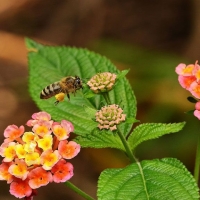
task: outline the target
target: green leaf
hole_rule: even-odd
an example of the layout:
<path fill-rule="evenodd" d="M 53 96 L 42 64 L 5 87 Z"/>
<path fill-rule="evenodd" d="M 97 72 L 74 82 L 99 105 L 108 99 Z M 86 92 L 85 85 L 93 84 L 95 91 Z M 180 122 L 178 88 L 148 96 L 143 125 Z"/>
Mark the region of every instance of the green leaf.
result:
<path fill-rule="evenodd" d="M 192 103 L 197 103 L 198 102 L 194 97 L 190 96 L 186 98 L 188 99 L 187 100 Z"/>
<path fill-rule="evenodd" d="M 88 90 L 88 91 L 84 93 L 84 97 L 87 98 L 91 98 L 97 95 L 90 90 Z"/>
<path fill-rule="evenodd" d="M 85 80 L 91 77 L 100 71 L 105 73 L 106 71 L 118 74 L 119 72 L 113 64 L 109 60 L 104 57 L 89 51 L 85 49 L 81 49 L 61 46 L 45 46 L 37 43 L 30 39 L 26 39 L 26 45 L 28 49 L 29 75 L 29 88 L 30 94 L 33 99 L 41 110 L 43 110 L 51 114 L 52 118 L 59 121 L 63 119 L 67 119 L 73 123 L 75 128 L 75 133 L 79 135 L 84 135 L 90 133 L 97 125 L 91 118 L 91 117 L 85 114 L 85 110 L 83 106 L 87 106 L 97 110 L 103 102 L 105 102 L 101 95 L 96 95 L 90 99 L 85 98 L 81 90 L 76 92 L 76 96 L 70 94 L 70 102 L 66 97 L 64 102 L 60 102 L 57 106 L 54 106 L 55 97 L 45 100 L 41 100 L 39 96 L 42 89 L 48 85 L 60 80 L 62 78 L 66 76 L 78 76 Z M 129 117 L 136 117 L 136 100 L 130 85 L 127 79 L 123 77 L 123 79 L 118 80 L 118 84 L 114 88 L 109 94 L 112 103 L 118 104 L 122 102 L 124 109 L 124 113 Z M 126 135 L 131 131 L 131 124 L 122 123 L 120 126 L 121 131 Z"/>
<path fill-rule="evenodd" d="M 162 136 L 166 134 L 173 133 L 177 132 L 181 130 L 185 124 L 185 122 L 181 122 L 183 123 L 164 124 L 160 123 L 150 123 L 142 124 L 136 127 L 129 137 L 128 139 L 128 143 L 129 143 L 131 149 L 133 150 L 141 143 L 145 141 L 157 138 Z"/>
<path fill-rule="evenodd" d="M 85 113 L 89 115 L 88 116 L 92 117 L 90 118 L 94 117 L 97 110 L 94 109 L 88 106 L 84 106 Z"/>
<path fill-rule="evenodd" d="M 88 134 L 84 136 L 79 136 L 74 139 L 74 141 L 75 141 L 81 145 L 81 147 L 85 147 L 102 148 L 114 148 L 119 149 L 123 151 L 125 151 L 124 147 L 118 135 L 117 134 L 113 134 L 113 132 L 109 131 L 104 131 L 106 130 L 100 131 L 100 130 L 96 128 L 91 134 Z"/>
<path fill-rule="evenodd" d="M 184 112 L 185 114 L 194 115 L 194 111 L 196 110 L 191 110 Z"/>
<path fill-rule="evenodd" d="M 126 75 L 130 70 L 129 68 L 128 70 L 124 70 L 120 72 L 117 76 L 117 79 L 120 79 L 125 77 Z"/>
<path fill-rule="evenodd" d="M 196 183 L 194 179 L 190 173 L 181 162 L 176 159 L 172 158 L 166 158 L 160 160 L 144 161 L 135 163 L 130 165 L 125 168 L 121 169 L 108 169 L 103 171 L 100 176 L 98 183 L 98 200 L 173 200 L 195 200 L 199 199 L 198 188 Z"/>
<path fill-rule="evenodd" d="M 134 118 L 127 118 L 126 121 L 126 123 L 130 123 L 131 124 L 136 123 L 141 121 Z"/>

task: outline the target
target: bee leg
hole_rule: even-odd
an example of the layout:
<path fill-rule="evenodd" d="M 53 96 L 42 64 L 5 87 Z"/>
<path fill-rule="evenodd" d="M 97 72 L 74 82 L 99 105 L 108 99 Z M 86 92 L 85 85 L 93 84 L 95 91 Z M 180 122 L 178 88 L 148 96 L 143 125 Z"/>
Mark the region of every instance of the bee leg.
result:
<path fill-rule="evenodd" d="M 70 100 L 70 96 L 68 92 L 67 95 L 69 102 Z"/>
<path fill-rule="evenodd" d="M 74 94 L 75 97 L 76 90 L 75 87 L 73 92 Z"/>
<path fill-rule="evenodd" d="M 54 102 L 54 105 L 57 106 L 59 102 L 58 100 Z"/>

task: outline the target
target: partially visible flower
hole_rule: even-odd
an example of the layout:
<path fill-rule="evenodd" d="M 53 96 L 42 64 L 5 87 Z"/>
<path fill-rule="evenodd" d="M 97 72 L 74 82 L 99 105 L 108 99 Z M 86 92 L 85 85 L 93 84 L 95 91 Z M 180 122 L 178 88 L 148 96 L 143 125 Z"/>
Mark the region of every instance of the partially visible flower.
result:
<path fill-rule="evenodd" d="M 2 163 L 0 166 L 0 180 L 5 180 L 8 182 L 6 183 L 11 183 L 13 180 L 13 175 L 8 172 L 9 167 L 11 166 L 13 162 L 8 162 L 10 163 Z"/>
<path fill-rule="evenodd" d="M 191 84 L 194 83 L 195 83 L 196 79 L 196 77 L 194 76 L 180 76 L 179 75 L 178 80 L 181 86 L 187 90 L 190 90 L 191 88 Z"/>
<path fill-rule="evenodd" d="M 178 75 L 186 76 L 190 76 L 193 75 L 193 71 L 195 67 L 195 66 L 196 65 L 192 64 L 187 65 L 183 63 L 180 63 L 176 68 L 175 70 Z"/>
<path fill-rule="evenodd" d="M 103 72 L 105 73 L 99 73 L 93 76 L 87 83 L 87 84 L 94 93 L 106 92 L 110 91 L 113 87 L 114 83 L 115 85 L 116 77 L 117 77 L 116 74 L 108 72 Z"/>
<path fill-rule="evenodd" d="M 10 188 L 10 193 L 16 197 L 16 198 L 20 198 L 29 197 L 32 193 L 32 188 L 29 186 L 27 178 L 26 180 L 16 179 L 11 183 Z"/>
<path fill-rule="evenodd" d="M 29 141 L 31 142 L 28 142 L 23 145 L 24 149 L 27 153 L 33 153 L 34 152 L 37 145 L 37 143 L 33 141 Z"/>
<path fill-rule="evenodd" d="M 178 80 L 181 86 L 190 92 L 195 98 L 200 99 L 200 66 L 198 63 L 198 61 L 196 61 L 195 64 L 191 64 L 187 65 L 182 63 L 177 66 L 175 70 L 178 75 Z M 197 102 L 195 106 L 194 116 L 198 118 L 200 121 L 200 102 Z"/>
<path fill-rule="evenodd" d="M 200 120 L 200 102 L 198 102 L 195 104 L 195 108 L 194 115 L 196 117 Z"/>
<path fill-rule="evenodd" d="M 199 99 L 200 99 L 200 84 L 196 83 L 198 82 L 193 82 L 190 86 L 189 90 L 193 96 Z"/>
<path fill-rule="evenodd" d="M 67 162 L 63 159 L 61 159 L 51 170 L 51 171 L 53 175 L 53 181 L 57 183 L 64 182 L 65 182 L 70 179 L 73 175 L 73 165 L 71 163 Z"/>
<path fill-rule="evenodd" d="M 15 125 L 10 125 L 5 129 L 4 133 L 4 137 L 7 138 L 3 141 L 6 142 L 10 142 L 15 140 L 19 138 L 24 132 L 24 126 L 20 126 L 19 128 Z"/>
<path fill-rule="evenodd" d="M 196 78 L 197 82 L 199 82 L 200 78 L 200 65 L 198 65 L 198 61 L 196 61 L 195 66 L 193 70 L 193 73 Z"/>
<path fill-rule="evenodd" d="M 66 159 L 70 159 L 76 156 L 80 151 L 80 145 L 73 141 L 67 142 L 69 141 L 63 140 L 65 141 L 60 141 L 60 142 L 58 146 L 58 150 L 61 156 Z"/>
<path fill-rule="evenodd" d="M 126 115 L 127 114 L 123 114 L 123 110 L 117 105 L 113 104 L 114 105 L 110 105 L 102 107 L 96 114 L 96 121 L 100 123 L 98 125 L 99 129 L 110 129 L 112 131 L 117 129 L 116 125 L 122 122 L 123 121 L 125 121 Z"/>
<path fill-rule="evenodd" d="M 19 159 L 25 158 L 27 152 L 25 150 L 23 145 L 21 144 L 16 144 L 15 148 L 16 154 Z"/>
<path fill-rule="evenodd" d="M 36 189 L 42 186 L 44 186 L 46 185 L 50 182 L 52 182 L 52 174 L 49 172 L 45 170 L 42 167 L 38 167 L 34 169 L 29 173 L 28 177 L 29 179 L 29 184 L 32 189 Z"/>
<path fill-rule="evenodd" d="M 44 121 L 52 123 L 51 119 L 51 115 L 43 111 L 41 112 L 35 113 L 32 115 L 32 119 L 31 120 L 27 120 L 29 121 L 25 124 L 28 126 L 34 126 L 34 125 Z"/>

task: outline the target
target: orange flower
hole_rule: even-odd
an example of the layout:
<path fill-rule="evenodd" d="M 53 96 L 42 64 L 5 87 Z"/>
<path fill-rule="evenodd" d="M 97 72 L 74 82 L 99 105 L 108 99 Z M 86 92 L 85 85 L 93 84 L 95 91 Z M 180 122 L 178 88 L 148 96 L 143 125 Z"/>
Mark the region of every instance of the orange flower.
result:
<path fill-rule="evenodd" d="M 15 163 L 14 163 L 9 167 L 8 172 L 12 175 L 20 179 L 24 180 L 26 179 L 29 172 L 28 172 L 26 163 L 22 160 L 18 159 L 15 159 Z"/>
<path fill-rule="evenodd" d="M 198 82 L 193 82 L 191 85 L 189 90 L 193 96 L 199 99 L 200 99 L 200 84 L 196 83 Z"/>
<path fill-rule="evenodd" d="M 65 182 L 70 179 L 73 175 L 73 165 L 71 163 L 67 162 L 63 159 L 61 159 L 51 170 L 51 171 L 53 175 L 53 181 L 57 183 L 64 182 Z"/>
<path fill-rule="evenodd" d="M 30 126 L 34 126 L 34 125 L 44 121 L 49 122 L 51 125 L 53 121 L 51 121 L 51 115 L 43 111 L 41 112 L 35 113 L 32 115 L 32 119 L 27 121 L 26 125 L 32 127 Z"/>
<path fill-rule="evenodd" d="M 183 63 L 181 63 L 176 67 L 175 72 L 179 75 L 185 76 L 189 76 L 193 75 L 193 71 L 195 67 L 196 63 L 195 64 L 191 64 L 187 65 Z"/>
<path fill-rule="evenodd" d="M 68 142 L 67 140 L 63 140 L 65 141 L 61 141 L 58 146 L 58 150 L 61 156 L 66 159 L 70 159 L 76 156 L 80 151 L 80 145 L 73 141 Z"/>
<path fill-rule="evenodd" d="M 31 196 L 32 192 L 32 190 L 28 183 L 28 180 L 27 179 L 23 181 L 24 180 L 18 179 L 16 179 L 11 183 L 10 188 L 10 193 L 16 197 L 16 198 L 20 198 L 27 197 Z"/>
<path fill-rule="evenodd" d="M 45 121 L 41 122 L 43 123 L 36 124 L 34 125 L 32 131 L 33 129 L 33 132 L 42 137 L 44 137 L 46 135 L 52 134 L 51 133 L 50 127 L 51 129 L 51 127 L 49 123 Z"/>
<path fill-rule="evenodd" d="M 8 184 L 12 182 L 13 181 L 13 177 L 8 171 L 9 168 L 12 164 L 12 162 L 8 163 L 2 163 L 0 166 L 0 180 L 6 180 Z"/>
<path fill-rule="evenodd" d="M 179 75 L 178 78 L 179 84 L 184 88 L 187 90 L 189 90 L 191 86 L 192 83 L 195 82 L 196 82 L 196 77 L 194 76 L 183 76 Z"/>
<path fill-rule="evenodd" d="M 54 152 L 51 150 L 47 150 L 42 153 L 40 159 L 41 157 L 41 162 L 43 169 L 48 170 L 49 170 L 58 162 L 61 157 L 58 151 L 59 150 L 55 150 Z"/>
<path fill-rule="evenodd" d="M 38 167 L 36 168 L 31 171 L 30 172 L 28 176 L 29 180 L 29 184 L 32 189 L 35 189 L 40 187 L 43 186 L 47 185 L 50 182 L 52 182 L 52 174 L 49 172 L 48 172 L 41 167 Z"/>
<path fill-rule="evenodd" d="M 21 136 L 24 132 L 24 126 L 20 126 L 19 128 L 15 125 L 10 125 L 5 129 L 4 133 L 4 137 L 8 139 L 3 140 L 5 141 L 3 142 L 10 142 L 15 140 Z"/>
<path fill-rule="evenodd" d="M 54 134 L 57 138 L 59 141 L 64 140 L 65 140 L 69 137 L 69 133 L 72 132 L 73 132 L 74 128 L 72 124 L 71 123 L 71 122 L 64 120 L 62 120 L 61 123 L 53 123 L 52 128 Z"/>
<path fill-rule="evenodd" d="M 11 142 L 7 143 L 3 143 L 0 148 L 0 154 L 2 157 L 6 157 L 2 160 L 5 162 L 11 162 L 14 158 L 16 155 L 15 147 L 16 143 L 14 142 Z"/>

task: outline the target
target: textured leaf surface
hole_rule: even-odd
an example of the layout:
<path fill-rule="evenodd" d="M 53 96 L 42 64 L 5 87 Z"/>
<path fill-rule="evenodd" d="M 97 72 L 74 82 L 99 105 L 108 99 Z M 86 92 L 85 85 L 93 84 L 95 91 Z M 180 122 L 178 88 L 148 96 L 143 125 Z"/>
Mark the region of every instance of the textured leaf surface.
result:
<path fill-rule="evenodd" d="M 191 174 L 187 170 L 181 162 L 176 159 L 170 158 L 160 160 L 144 161 L 138 163 L 132 164 L 122 169 L 108 169 L 102 172 L 99 179 L 98 186 L 98 200 L 195 200 L 199 199 L 198 188 Z"/>
<path fill-rule="evenodd" d="M 66 97 L 65 101 L 60 103 L 56 107 L 54 104 L 55 99 L 51 98 L 47 100 L 41 100 L 39 96 L 42 89 L 53 82 L 58 81 L 63 77 L 68 76 L 79 76 L 84 80 L 89 78 L 99 72 L 106 72 L 106 71 L 118 74 L 119 72 L 113 64 L 109 60 L 104 57 L 84 49 L 56 46 L 58 47 L 49 46 L 45 46 L 37 43 L 27 38 L 26 43 L 28 51 L 29 71 L 29 88 L 31 96 L 41 110 L 49 112 L 55 120 L 67 119 L 73 123 L 75 127 L 75 133 L 79 135 L 84 135 L 89 133 L 98 125 L 92 120 L 92 116 L 88 116 L 85 112 L 83 105 L 98 110 L 104 101 L 99 94 L 89 99 L 84 98 L 82 91 L 77 91 L 76 96 L 71 95 L 70 103 Z M 126 113 L 128 117 L 135 117 L 136 113 L 136 101 L 130 85 L 125 77 L 117 81 L 118 82 L 114 89 L 109 94 L 112 103 L 121 104 L 124 108 L 124 113 Z M 123 123 L 120 127 L 121 131 L 126 135 L 128 134 L 131 128 L 130 124 Z"/>
<path fill-rule="evenodd" d="M 185 124 L 184 122 L 180 123 L 167 124 L 157 123 L 150 123 L 142 124 L 136 127 L 129 137 L 128 140 L 128 142 L 132 150 L 133 150 L 141 143 L 145 141 L 157 138 L 162 136 L 166 134 L 173 133 L 177 132 L 181 130 Z"/>
<path fill-rule="evenodd" d="M 92 133 L 84 136 L 80 136 L 76 137 L 75 141 L 81 145 L 83 147 L 91 147 L 91 146 L 95 148 L 105 148 L 109 147 L 110 148 L 114 148 L 119 149 L 125 151 L 124 147 L 118 135 L 111 132 L 105 131 L 101 131 L 97 129 L 95 129 Z"/>

